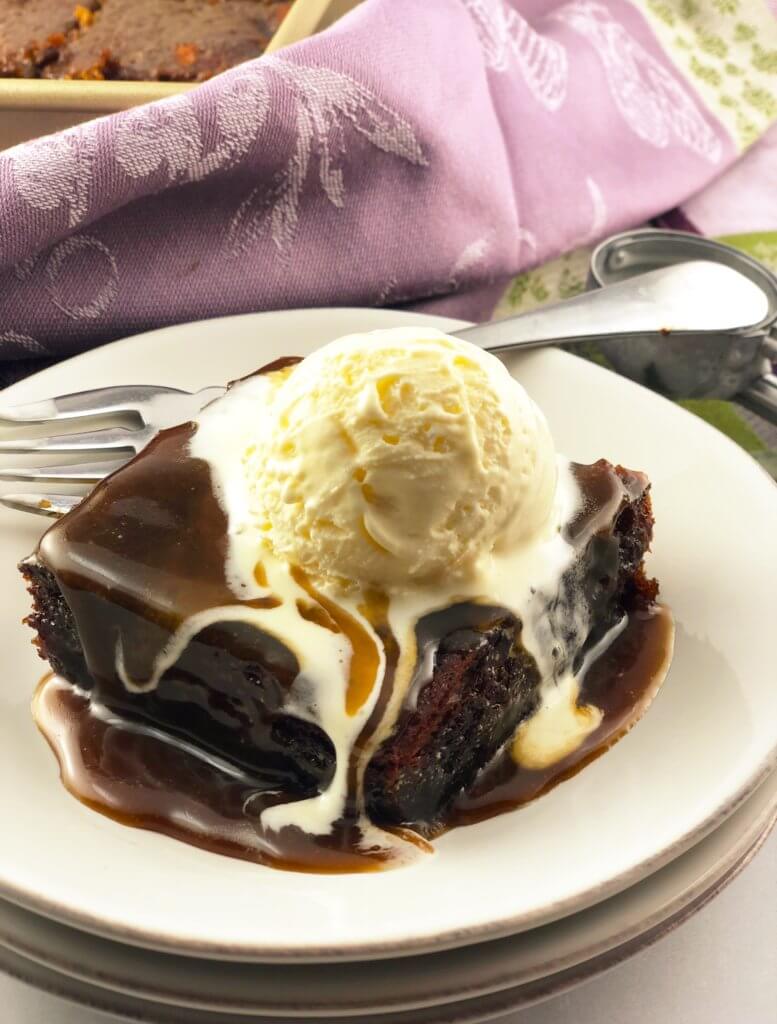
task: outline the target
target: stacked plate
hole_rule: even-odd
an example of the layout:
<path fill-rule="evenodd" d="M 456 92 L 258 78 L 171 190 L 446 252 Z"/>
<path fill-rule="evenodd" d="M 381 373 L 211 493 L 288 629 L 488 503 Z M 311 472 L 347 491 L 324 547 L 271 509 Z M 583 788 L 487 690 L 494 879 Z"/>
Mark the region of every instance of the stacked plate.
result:
<path fill-rule="evenodd" d="M 206 853 L 155 834 L 123 827 L 83 807 L 60 787 L 54 760 L 32 724 L 28 703 L 42 668 L 20 623 L 28 602 L 14 564 L 34 547 L 41 521 L 6 512 L 0 521 L 0 570 L 6 579 L 0 634 L 5 679 L 0 687 L 0 967 L 40 987 L 135 1019 L 192 1024 L 332 1018 L 388 1024 L 485 1021 L 590 976 L 646 945 L 703 905 L 749 860 L 777 818 L 777 713 L 770 631 L 777 564 L 777 488 L 745 454 L 704 423 L 642 388 L 563 352 L 545 349 L 513 360 L 509 365 L 546 412 L 559 450 L 581 462 L 606 458 L 647 471 L 652 481 L 657 530 L 651 565 L 677 621 L 676 652 L 667 682 L 647 715 L 614 749 L 567 782 L 519 811 L 450 833 L 436 843 L 436 853 L 408 867 L 378 874 L 333 876 L 279 872 Z M 317 345 L 350 331 L 418 322 L 451 329 L 454 321 L 378 310 L 322 310 L 251 315 L 172 328 L 105 347 L 41 373 L 4 393 L 7 403 L 117 383 L 156 383 L 195 388 L 240 376 L 282 354 L 306 354 Z"/>

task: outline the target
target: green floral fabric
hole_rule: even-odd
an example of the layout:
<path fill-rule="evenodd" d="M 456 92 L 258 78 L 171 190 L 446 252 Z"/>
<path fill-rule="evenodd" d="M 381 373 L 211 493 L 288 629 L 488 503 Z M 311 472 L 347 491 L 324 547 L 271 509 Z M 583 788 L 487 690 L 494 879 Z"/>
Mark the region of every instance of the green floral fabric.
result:
<path fill-rule="evenodd" d="M 660 41 L 708 105 L 731 132 L 734 139 L 744 149 L 757 139 L 777 116 L 777 96 L 774 77 L 777 73 L 777 55 L 775 19 L 767 4 L 759 0 L 631 0 L 647 18 Z"/>

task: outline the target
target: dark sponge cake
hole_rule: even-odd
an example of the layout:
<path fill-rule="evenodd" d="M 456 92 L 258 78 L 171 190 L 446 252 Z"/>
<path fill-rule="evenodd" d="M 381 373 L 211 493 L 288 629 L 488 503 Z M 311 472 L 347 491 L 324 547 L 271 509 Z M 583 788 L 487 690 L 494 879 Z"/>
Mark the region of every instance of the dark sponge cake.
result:
<path fill-rule="evenodd" d="M 69 39 L 56 62 L 46 65 L 44 77 L 83 79 L 146 80 L 192 82 L 202 81 L 231 67 L 262 54 L 288 11 L 290 3 L 273 0 L 121 0 L 103 0 L 102 6 L 88 26 Z"/>
<path fill-rule="evenodd" d="M 328 737 L 314 724 L 281 714 L 287 673 L 295 673 L 294 657 L 280 655 L 272 672 L 264 662 L 250 656 L 251 638 L 241 634 L 240 624 L 229 624 L 198 634 L 186 648 L 175 668 L 151 694 L 114 693 L 108 699 L 111 710 L 131 720 L 166 730 L 171 736 L 194 741 L 213 756 L 227 760 L 260 783 L 260 788 L 282 787 L 291 799 L 307 798 L 326 788 L 334 772 L 334 750 Z M 33 598 L 34 611 L 27 621 L 36 631 L 36 647 L 55 672 L 87 693 L 95 690 L 95 681 L 87 665 L 81 640 L 71 611 L 52 572 L 41 564 L 26 562 L 21 567 Z"/>
<path fill-rule="evenodd" d="M 424 833 L 432 833 L 453 798 L 487 762 L 537 704 L 539 677 L 534 661 L 516 642 L 518 624 L 512 616 L 505 616 L 480 630 L 465 627 L 448 633 L 438 645 L 432 677 L 420 691 L 415 708 L 402 710 L 396 728 L 371 759 L 365 774 L 365 801 L 371 820 L 384 824 L 411 826 Z"/>
<path fill-rule="evenodd" d="M 83 0 L 5 0 L 0 11 L 0 75 L 64 79 L 199 82 L 263 53 L 291 6 L 290 0 Z"/>
<path fill-rule="evenodd" d="M 405 706 L 390 737 L 382 744 L 367 766 L 364 783 L 366 804 L 371 818 L 384 824 L 411 825 L 428 834 L 444 823 L 445 811 L 463 788 L 467 787 L 537 705 L 539 680 L 536 664 L 520 644 L 520 624 L 510 616 L 500 617 L 480 630 L 457 629 L 443 637 L 437 650 L 433 673 L 419 693 L 414 707 Z M 642 563 L 652 538 L 653 516 L 645 478 L 618 467 L 614 470 L 626 486 L 623 500 L 613 519 L 581 550 L 576 564 L 562 582 L 558 603 L 547 614 L 558 618 L 558 629 L 563 629 L 563 618 L 572 602 L 584 602 L 594 627 L 573 658 L 577 668 L 585 654 L 623 616 L 650 606 L 657 595 L 657 584 L 645 576 Z M 611 469 L 604 460 L 589 467 L 579 467 L 589 478 Z"/>

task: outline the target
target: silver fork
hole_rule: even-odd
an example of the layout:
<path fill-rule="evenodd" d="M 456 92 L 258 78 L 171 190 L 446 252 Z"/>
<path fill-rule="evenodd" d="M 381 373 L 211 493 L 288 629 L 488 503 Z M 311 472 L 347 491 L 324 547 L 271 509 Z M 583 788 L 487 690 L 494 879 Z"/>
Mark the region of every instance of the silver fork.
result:
<path fill-rule="evenodd" d="M 21 481 L 39 484 L 81 484 L 94 485 L 144 448 L 160 430 L 190 420 L 207 404 L 225 393 L 225 387 L 210 387 L 195 393 L 160 386 L 139 385 L 102 388 L 14 406 L 0 410 L 0 427 L 44 426 L 70 420 L 85 424 L 108 417 L 125 420 L 127 424 L 91 430 L 36 437 L 18 437 L 0 440 L 0 453 L 98 456 L 97 460 L 46 466 L 14 466 L 0 470 L 0 481 Z M 83 499 L 83 494 L 39 493 L 7 493 L 0 498 L 0 503 L 10 508 L 58 518 L 73 508 Z"/>

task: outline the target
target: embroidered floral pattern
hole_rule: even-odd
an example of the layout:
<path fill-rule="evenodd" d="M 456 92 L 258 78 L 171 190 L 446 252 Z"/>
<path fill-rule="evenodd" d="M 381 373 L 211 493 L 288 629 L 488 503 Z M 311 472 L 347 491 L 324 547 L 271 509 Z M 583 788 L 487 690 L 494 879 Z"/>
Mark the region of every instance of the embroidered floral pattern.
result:
<path fill-rule="evenodd" d="M 772 272 L 777 273 L 777 231 L 770 231 L 724 236 L 718 240 L 739 248 L 753 256 L 768 267 Z"/>
<path fill-rule="evenodd" d="M 143 178 L 161 168 L 165 170 L 168 181 L 184 177 L 200 158 L 202 145 L 200 126 L 194 108 L 188 95 L 182 95 L 167 103 L 158 103 L 147 109 L 139 108 L 129 111 L 117 121 L 115 135 L 115 158 L 120 167 L 132 178 Z"/>
<path fill-rule="evenodd" d="M 566 96 L 568 70 L 567 53 L 561 44 L 535 31 L 523 17 L 503 0 L 462 0 L 475 23 L 488 68 L 501 73 L 507 71 L 512 60 L 516 63 L 535 100 L 548 110 L 555 111 L 562 105 Z"/>
<path fill-rule="evenodd" d="M 170 101 L 131 111 L 121 117 L 116 125 L 115 154 L 118 163 L 131 178 L 143 178 L 161 169 L 166 172 L 166 182 L 201 180 L 219 169 L 232 165 L 245 155 L 264 125 L 269 109 L 269 93 L 262 66 L 230 77 L 216 96 L 214 118 L 217 128 L 215 145 L 208 149 L 205 143 L 205 133 L 192 94 L 185 94 Z"/>
<path fill-rule="evenodd" d="M 722 154 L 722 143 L 701 113 L 695 101 L 684 87 L 630 35 L 623 25 L 612 18 L 608 9 L 600 3 L 578 0 L 561 8 L 553 17 L 565 22 L 588 39 L 596 50 L 604 66 L 611 97 L 630 129 L 643 140 L 658 148 L 665 148 L 673 138 L 713 164 L 719 162 Z"/>
<path fill-rule="evenodd" d="M 20 358 L 32 358 L 48 354 L 48 349 L 42 344 L 31 336 L 11 330 L 0 333 L 0 356 L 5 359 Z"/>
<path fill-rule="evenodd" d="M 77 129 L 57 134 L 9 149 L 6 155 L 12 166 L 14 184 L 19 194 L 31 208 L 41 211 L 57 211 L 64 206 L 67 216 L 67 225 L 74 228 L 87 213 L 89 190 L 92 173 L 92 155 L 91 135 Z"/>
<path fill-rule="evenodd" d="M 448 281 L 451 291 L 455 291 L 459 289 L 461 282 L 483 265 L 486 256 L 491 243 L 491 238 L 488 234 L 468 244 L 463 250 L 452 267 Z"/>
<path fill-rule="evenodd" d="M 37 253 L 20 261 L 14 267 L 14 274 L 19 281 L 25 281 L 31 277 L 38 261 Z"/>
<path fill-rule="evenodd" d="M 317 158 L 319 184 L 329 202 L 338 209 L 344 205 L 346 191 L 343 172 L 337 158 L 345 152 L 345 129 L 357 132 L 377 148 L 416 166 L 427 166 L 428 162 L 411 124 L 364 86 L 348 76 L 324 67 L 307 67 L 276 59 L 265 63 L 265 67 L 277 76 L 295 103 L 296 140 L 293 152 L 270 190 L 263 186 L 256 187 L 242 202 L 230 223 L 227 235 L 227 249 L 234 257 L 245 251 L 265 232 L 269 234 L 278 253 L 287 257 L 298 228 L 300 200 L 313 158 Z"/>
<path fill-rule="evenodd" d="M 456 259 L 450 269 L 446 281 L 421 294 L 414 293 L 406 289 L 400 291 L 397 277 L 393 274 L 380 291 L 374 303 L 375 306 L 397 305 L 423 299 L 433 298 L 457 291 L 477 274 L 477 270 L 485 268 L 486 258 L 493 241 L 494 232 L 489 233 L 467 244 Z"/>
<path fill-rule="evenodd" d="M 118 271 L 115 257 L 105 244 L 90 235 L 73 235 L 55 246 L 48 258 L 45 269 L 46 289 L 53 304 L 72 320 L 92 320 L 102 316 L 115 298 L 118 290 Z"/>

